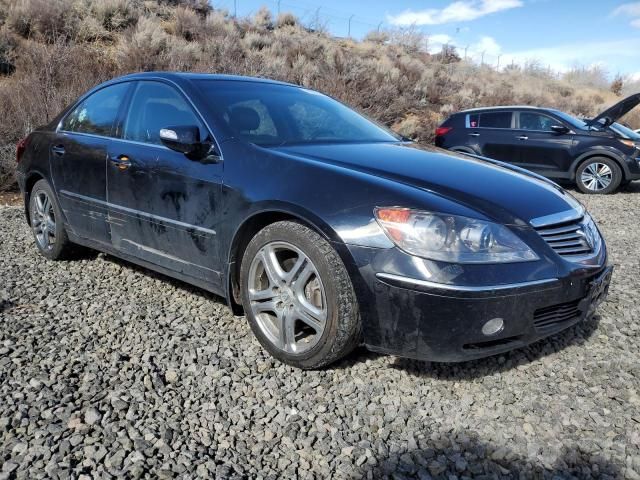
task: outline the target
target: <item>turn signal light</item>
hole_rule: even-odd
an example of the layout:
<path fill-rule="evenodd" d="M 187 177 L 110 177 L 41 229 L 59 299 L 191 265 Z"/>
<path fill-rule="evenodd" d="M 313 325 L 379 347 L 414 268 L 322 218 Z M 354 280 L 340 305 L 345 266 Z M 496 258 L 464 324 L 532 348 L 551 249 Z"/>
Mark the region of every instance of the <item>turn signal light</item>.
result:
<path fill-rule="evenodd" d="M 639 148 L 635 141 L 627 139 L 619 139 L 619 141 L 627 146 L 632 147 Z"/>

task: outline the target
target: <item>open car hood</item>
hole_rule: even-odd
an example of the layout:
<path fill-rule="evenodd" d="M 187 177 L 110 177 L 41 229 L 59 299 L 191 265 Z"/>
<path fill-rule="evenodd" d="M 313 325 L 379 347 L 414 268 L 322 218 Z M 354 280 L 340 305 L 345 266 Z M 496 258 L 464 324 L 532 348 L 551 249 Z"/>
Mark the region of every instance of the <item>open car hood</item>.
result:
<path fill-rule="evenodd" d="M 605 110 L 587 123 L 592 125 L 595 124 L 606 118 L 610 119 L 611 122 L 615 122 L 625 115 L 639 104 L 640 104 L 640 93 L 636 93 L 624 99 Z"/>

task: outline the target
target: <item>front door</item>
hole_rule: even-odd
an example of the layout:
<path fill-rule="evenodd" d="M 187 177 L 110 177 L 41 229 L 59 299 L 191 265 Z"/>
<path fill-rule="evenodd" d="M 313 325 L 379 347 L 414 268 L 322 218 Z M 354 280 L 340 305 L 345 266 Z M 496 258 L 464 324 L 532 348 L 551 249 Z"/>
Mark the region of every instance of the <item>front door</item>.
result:
<path fill-rule="evenodd" d="M 106 166 L 108 146 L 118 112 L 129 88 L 130 83 L 119 83 L 99 90 L 85 99 L 65 117 L 50 146 L 50 159 L 52 179 L 59 198 L 60 204 L 71 231 L 78 236 L 109 245 L 109 226 L 107 222 L 108 210 L 106 200 Z"/>
<path fill-rule="evenodd" d="M 573 160 L 574 133 L 557 133 L 550 129 L 552 125 L 562 125 L 561 122 L 547 115 L 537 112 L 520 111 L 515 137 L 519 144 L 519 166 L 548 177 L 566 177 Z"/>
<path fill-rule="evenodd" d="M 107 194 L 110 210 L 111 235 L 113 246 L 118 250 L 185 275 L 217 285 L 221 282 L 221 269 L 217 231 L 217 223 L 220 216 L 220 201 L 222 185 L 222 163 L 208 164 L 193 160 L 162 145 L 159 134 L 160 129 L 170 126 L 199 126 L 202 139 L 210 138 L 211 134 L 184 96 L 172 86 L 158 81 L 142 81 L 137 83 L 127 112 L 122 119 L 121 139 L 113 141 L 108 152 L 109 160 L 107 167 Z"/>

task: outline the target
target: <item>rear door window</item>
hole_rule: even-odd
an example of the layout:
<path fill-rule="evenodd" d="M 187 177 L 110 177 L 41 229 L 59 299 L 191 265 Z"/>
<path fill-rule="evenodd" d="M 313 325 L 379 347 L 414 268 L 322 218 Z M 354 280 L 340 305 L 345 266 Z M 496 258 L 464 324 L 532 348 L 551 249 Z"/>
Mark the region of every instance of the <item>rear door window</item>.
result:
<path fill-rule="evenodd" d="M 123 100 L 131 83 L 119 83 L 119 84 L 108 86 L 94 93 L 80 103 L 70 114 L 66 116 L 61 126 L 62 130 L 70 132 L 85 133 L 104 136 L 110 136 L 112 132 L 112 128 Z"/>
<path fill-rule="evenodd" d="M 510 129 L 512 124 L 512 112 L 484 112 L 479 115 L 479 128 L 487 128 Z"/>

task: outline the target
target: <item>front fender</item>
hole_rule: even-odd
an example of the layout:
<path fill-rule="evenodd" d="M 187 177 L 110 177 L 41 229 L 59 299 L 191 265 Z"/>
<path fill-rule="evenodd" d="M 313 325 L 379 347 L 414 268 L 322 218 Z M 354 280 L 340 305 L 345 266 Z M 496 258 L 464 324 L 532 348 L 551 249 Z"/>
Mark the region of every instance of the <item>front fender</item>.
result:
<path fill-rule="evenodd" d="M 629 168 L 625 161 L 625 157 L 620 151 L 613 147 L 605 146 L 593 148 L 579 155 L 572 163 L 570 168 L 571 180 L 575 182 L 576 173 L 579 166 L 584 160 L 590 157 L 599 156 L 605 157 L 613 160 L 620 166 L 623 171 L 624 177 L 628 178 L 630 174 Z"/>

